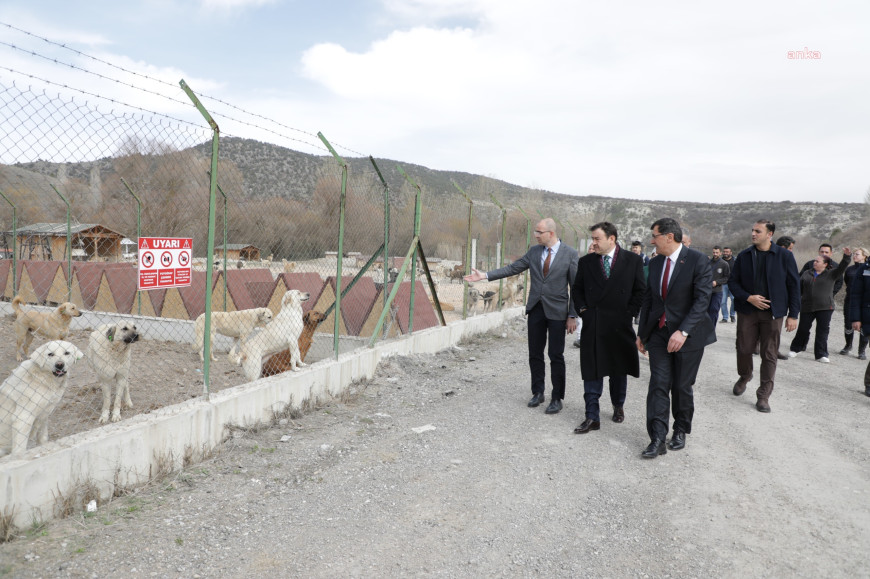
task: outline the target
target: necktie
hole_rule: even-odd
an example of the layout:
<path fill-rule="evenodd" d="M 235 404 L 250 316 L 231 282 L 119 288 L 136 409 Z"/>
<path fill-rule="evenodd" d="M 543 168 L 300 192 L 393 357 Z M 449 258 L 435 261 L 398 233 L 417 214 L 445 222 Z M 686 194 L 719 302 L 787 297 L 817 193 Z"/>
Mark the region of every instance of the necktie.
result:
<path fill-rule="evenodd" d="M 606 279 L 609 279 L 611 273 L 610 260 L 610 256 L 606 254 L 603 258 L 603 262 L 604 274 Z"/>
<path fill-rule="evenodd" d="M 543 275 L 546 276 L 548 275 L 550 266 L 552 251 L 550 248 L 547 248 L 547 256 L 543 266 Z"/>
<path fill-rule="evenodd" d="M 669 258 L 666 258 L 666 267 L 662 279 L 661 288 L 661 292 L 663 303 L 667 297 L 668 285 L 668 280 L 670 271 L 671 261 Z M 663 312 L 659 320 L 658 327 L 662 329 L 665 325 L 666 321 L 665 313 Z"/>

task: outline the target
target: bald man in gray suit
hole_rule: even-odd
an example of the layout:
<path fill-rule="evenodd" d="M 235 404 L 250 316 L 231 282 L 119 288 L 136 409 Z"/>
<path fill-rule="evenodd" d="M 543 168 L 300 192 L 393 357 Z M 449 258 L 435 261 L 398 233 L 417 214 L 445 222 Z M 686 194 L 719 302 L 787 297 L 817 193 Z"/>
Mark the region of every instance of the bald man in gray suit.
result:
<path fill-rule="evenodd" d="M 484 273 L 472 268 L 472 273 L 464 278 L 468 282 L 499 279 L 516 275 L 528 270 L 530 275 L 530 285 L 527 304 L 529 362 L 531 373 L 531 387 L 533 395 L 527 406 L 536 407 L 545 402 L 545 369 L 544 350 L 546 345 L 551 367 L 551 380 L 553 387 L 550 405 L 546 409 L 547 415 L 560 412 L 565 392 L 566 373 L 564 357 L 565 335 L 576 330 L 577 321 L 573 303 L 570 297 L 570 287 L 574 284 L 578 263 L 578 255 L 575 249 L 560 241 L 557 235 L 555 221 L 549 217 L 538 222 L 534 233 L 537 243 L 522 257 L 505 267 Z"/>

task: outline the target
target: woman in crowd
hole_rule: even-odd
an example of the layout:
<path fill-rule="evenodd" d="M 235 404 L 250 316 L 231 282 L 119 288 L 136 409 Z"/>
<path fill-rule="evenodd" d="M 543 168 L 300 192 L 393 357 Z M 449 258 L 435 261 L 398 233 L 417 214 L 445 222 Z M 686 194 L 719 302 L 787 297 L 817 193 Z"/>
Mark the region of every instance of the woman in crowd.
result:
<path fill-rule="evenodd" d="M 806 349 L 812 324 L 816 321 L 814 349 L 815 359 L 823 363 L 829 363 L 827 342 L 834 305 L 833 287 L 836 281 L 842 278 L 851 259 L 851 251 L 848 247 L 843 249 L 843 258 L 835 270 L 831 268 L 832 258 L 821 255 L 817 256 L 813 263 L 813 267 L 802 274 L 800 279 L 801 289 L 801 309 L 798 328 L 790 347 L 789 357 L 795 357 L 800 352 Z"/>
<path fill-rule="evenodd" d="M 862 248 L 855 248 L 852 253 L 852 264 L 846 270 L 844 276 L 844 281 L 846 288 L 844 305 L 845 339 L 845 346 L 839 353 L 842 355 L 847 355 L 851 352 L 853 343 L 854 331 L 851 324 L 856 320 L 851 319 L 850 314 L 850 302 L 851 288 L 856 276 L 857 271 L 865 262 L 868 256 L 868 250 Z M 858 354 L 858 358 L 862 360 L 866 360 L 866 348 L 868 344 L 868 337 L 858 332 L 859 337 Z"/>
<path fill-rule="evenodd" d="M 857 270 L 851 286 L 849 305 L 849 317 L 853 320 L 852 329 L 859 334 L 864 341 L 870 334 L 870 265 L 866 258 L 865 261 Z M 870 362 L 864 374 L 865 395 L 870 396 Z"/>

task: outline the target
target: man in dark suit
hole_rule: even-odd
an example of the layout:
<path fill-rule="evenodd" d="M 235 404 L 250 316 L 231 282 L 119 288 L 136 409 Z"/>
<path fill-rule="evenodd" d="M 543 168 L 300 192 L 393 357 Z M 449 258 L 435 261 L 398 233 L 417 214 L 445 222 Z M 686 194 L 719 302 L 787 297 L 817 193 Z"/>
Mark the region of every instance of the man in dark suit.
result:
<path fill-rule="evenodd" d="M 566 371 L 564 357 L 565 335 L 576 330 L 576 314 L 569 296 L 569 290 L 574 281 L 577 269 L 578 257 L 576 250 L 558 240 L 554 219 L 546 218 L 538 222 L 534 233 L 537 243 L 521 258 L 502 268 L 484 273 L 472 268 L 472 273 L 464 277 L 465 281 L 495 280 L 519 274 L 527 270 L 531 273 L 527 303 L 529 363 L 531 372 L 531 387 L 533 395 L 527 406 L 536 407 L 545 401 L 545 369 L 544 350 L 547 345 L 551 369 L 552 395 L 550 404 L 545 411 L 548 415 L 561 411 L 565 390 Z"/>
<path fill-rule="evenodd" d="M 684 246 L 681 242 L 683 235 L 679 224 L 671 218 L 662 218 L 652 225 L 652 243 L 656 246 L 657 256 L 650 262 L 648 284 L 644 293 L 636 347 L 642 352 L 648 351 L 651 372 L 647 402 L 647 428 L 651 441 L 641 455 L 645 458 L 653 458 L 666 453 L 665 439 L 668 431 L 669 408 L 672 402 L 674 422 L 672 439 L 667 444 L 668 449 L 679 450 L 685 447 L 685 437 L 691 430 L 694 409 L 693 388 L 705 347 L 716 341 L 715 331 L 707 313 L 712 293 L 712 272 L 709 260 L 704 254 Z"/>
<path fill-rule="evenodd" d="M 621 249 L 617 242 L 618 233 L 615 225 L 609 222 L 601 222 L 590 227 L 593 252 L 580 258 L 576 277 L 571 293 L 575 309 L 582 322 L 581 331 L 581 373 L 584 383 L 585 419 L 574 431 L 577 435 L 600 429 L 599 400 L 603 391 L 604 377 L 609 375 L 610 397 L 614 409 L 612 420 L 620 424 L 624 419 L 623 405 L 626 397 L 627 375 L 639 377 L 639 365 L 632 320 L 639 312 L 645 285 L 642 259 L 640 255 Z"/>
<path fill-rule="evenodd" d="M 739 377 L 732 390 L 735 396 L 742 396 L 753 374 L 752 356 L 756 344 L 760 343 L 761 366 L 760 371 L 760 385 L 756 392 L 757 397 L 756 408 L 759 412 L 767 413 L 771 411 L 769 399 L 773 391 L 783 320 L 787 315 L 786 330 L 790 332 L 796 330 L 800 311 L 800 281 L 793 253 L 771 242 L 776 225 L 768 220 L 759 220 L 753 225 L 751 236 L 753 245 L 738 254 L 728 282 L 735 299 L 735 308 L 739 314 L 737 322 L 737 369 Z"/>

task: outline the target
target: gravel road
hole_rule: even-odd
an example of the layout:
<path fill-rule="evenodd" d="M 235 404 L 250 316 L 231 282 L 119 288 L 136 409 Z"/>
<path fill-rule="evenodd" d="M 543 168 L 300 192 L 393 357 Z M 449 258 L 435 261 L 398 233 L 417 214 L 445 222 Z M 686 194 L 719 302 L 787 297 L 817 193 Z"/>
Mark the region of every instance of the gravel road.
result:
<path fill-rule="evenodd" d="M 577 350 L 568 345 L 569 382 L 564 411 L 552 417 L 526 406 L 529 395 L 524 318 L 507 323 L 499 333 L 481 336 L 439 354 L 390 359 L 369 383 L 356 385 L 351 397 L 327 401 L 301 417 L 257 432 L 236 432 L 216 456 L 152 486 L 100 506 L 96 512 L 21 530 L 21 537 L 0 547 L 0 577 L 358 577 L 431 576 L 846 577 L 869 576 L 870 502 L 870 399 L 863 395 L 864 362 L 836 354 L 843 337 L 832 331 L 832 364 L 818 364 L 806 354 L 780 364 L 769 416 L 754 410 L 756 379 L 742 398 L 730 394 L 735 375 L 734 324 L 718 326 L 719 341 L 707 349 L 696 387 L 696 414 L 686 449 L 646 461 L 639 456 L 647 441 L 644 412 L 648 367 L 642 362 L 640 379 L 630 379 L 625 423 L 612 424 L 605 392 L 601 430 L 585 435 L 572 434 L 584 413 Z M 842 327 L 837 314 L 831 327 Z"/>

